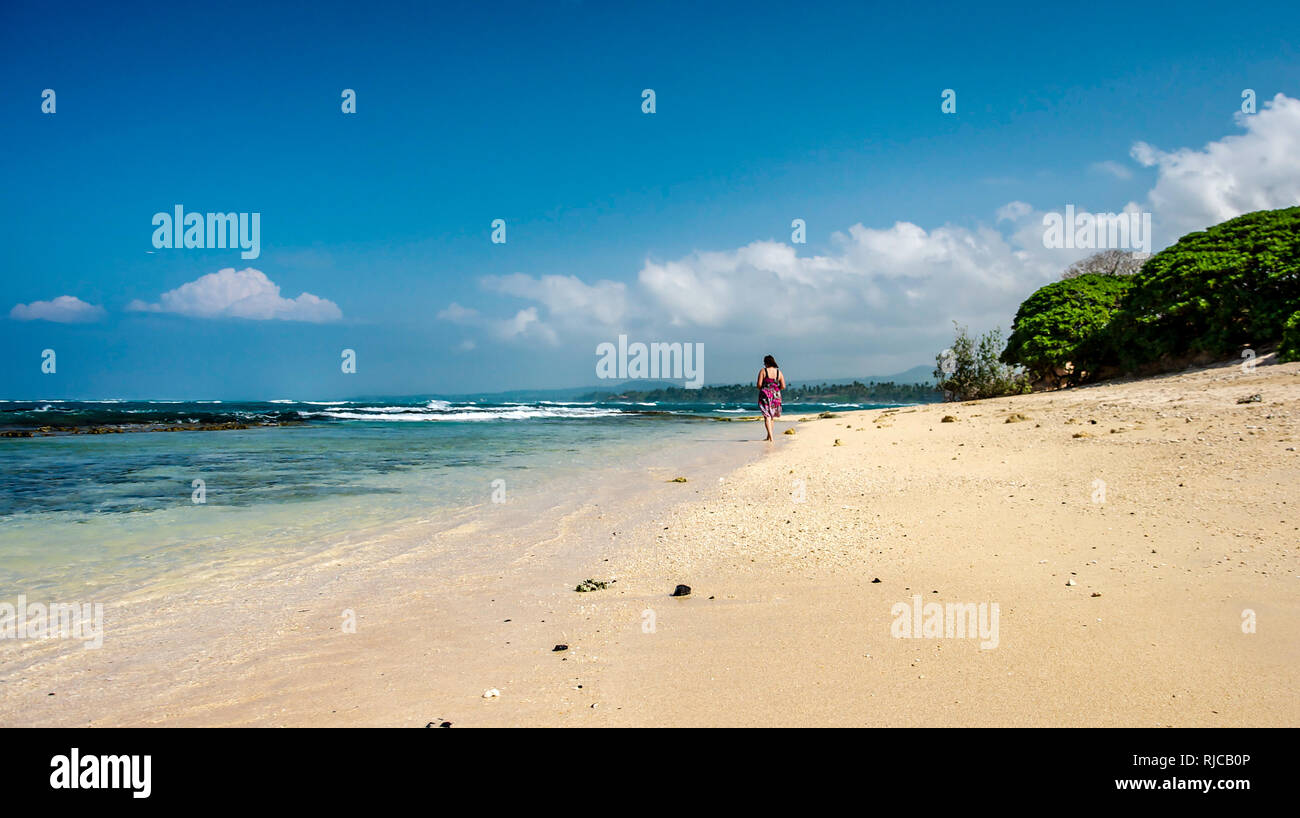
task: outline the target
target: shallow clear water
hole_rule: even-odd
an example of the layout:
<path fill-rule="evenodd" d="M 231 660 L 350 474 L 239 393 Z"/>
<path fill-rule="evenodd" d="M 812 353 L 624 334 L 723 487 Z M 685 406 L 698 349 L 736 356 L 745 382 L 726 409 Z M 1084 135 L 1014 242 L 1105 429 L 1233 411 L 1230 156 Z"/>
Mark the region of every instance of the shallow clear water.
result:
<path fill-rule="evenodd" d="M 234 555 L 303 554 L 348 534 L 407 519 L 435 519 L 492 502 L 494 489 L 506 491 L 507 497 L 543 499 L 564 485 L 564 493 L 602 470 L 617 468 L 647 451 L 721 437 L 745 437 L 740 425 L 704 419 L 706 415 L 724 416 L 732 407 L 654 407 L 652 414 L 626 407 L 557 404 L 453 405 L 433 401 L 426 404 L 276 405 L 167 406 L 165 423 L 194 418 L 213 423 L 218 414 L 256 423 L 246 412 L 301 412 L 304 423 L 207 432 L 131 432 L 119 434 L 59 434 L 0 440 L 0 599 L 41 591 L 75 593 L 138 585 L 158 575 L 181 573 Z M 118 421 L 135 404 L 110 406 L 74 404 L 64 410 L 82 426 Z M 9 428 L 40 428 L 13 418 L 31 410 L 10 404 Z M 203 482 L 203 503 L 196 502 L 196 479 Z"/>

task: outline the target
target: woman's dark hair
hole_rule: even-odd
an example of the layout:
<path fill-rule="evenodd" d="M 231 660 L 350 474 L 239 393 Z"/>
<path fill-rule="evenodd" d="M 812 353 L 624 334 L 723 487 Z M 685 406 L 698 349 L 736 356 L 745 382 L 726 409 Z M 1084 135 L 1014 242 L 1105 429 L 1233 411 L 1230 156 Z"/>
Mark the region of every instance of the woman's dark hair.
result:
<path fill-rule="evenodd" d="M 776 361 L 772 355 L 766 355 L 764 358 L 764 366 L 772 368 L 779 368 Z"/>

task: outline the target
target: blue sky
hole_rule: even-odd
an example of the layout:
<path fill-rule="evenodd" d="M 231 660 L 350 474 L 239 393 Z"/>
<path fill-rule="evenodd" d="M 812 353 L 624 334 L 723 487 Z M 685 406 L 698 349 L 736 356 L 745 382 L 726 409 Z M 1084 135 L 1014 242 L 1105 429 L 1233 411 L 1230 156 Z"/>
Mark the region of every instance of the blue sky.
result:
<path fill-rule="evenodd" d="M 1237 211 L 1297 203 L 1300 179 L 1290 148 L 1300 87 L 1297 6 L 1044 4 L 921 10 L 908 4 L 602 3 L 223 4 L 180 10 L 152 5 L 7 2 L 0 11 L 1 235 L 5 249 L 0 294 L 0 397 L 321 398 L 595 384 L 595 344 L 627 334 L 632 340 L 705 343 L 707 382 L 747 381 L 770 351 L 795 379 L 888 373 L 931 362 L 951 337 L 951 321 L 1007 329 L 1018 302 L 1082 254 L 1035 245 L 1041 214 L 1070 204 L 1104 213 L 1130 206 L 1155 213 L 1155 248 Z M 181 204 L 186 210 L 261 213 L 261 256 L 249 261 L 226 249 L 154 249 L 152 216 Z M 266 308 L 259 317 L 221 300 L 232 286 Z M 302 292 L 335 305 L 328 315 L 299 307 Z M 1243 88 L 1256 91 L 1259 111 L 1250 119 L 1239 112 Z M 793 218 L 807 222 L 807 244 L 790 244 Z M 43 305 L 65 295 L 79 300 L 71 315 Z M 341 349 L 357 351 L 357 373 L 340 372 Z M 57 351 L 57 373 L 41 374 L 41 350 Z M 357 113 L 340 111 L 342 89 L 356 89 Z M 957 113 L 942 114 L 940 92 L 957 91 Z M 506 243 L 490 242 L 492 220 L 506 220 Z M 43 89 L 56 91 L 56 113 L 41 113 Z M 656 113 L 641 112 L 644 88 L 656 91 Z"/>

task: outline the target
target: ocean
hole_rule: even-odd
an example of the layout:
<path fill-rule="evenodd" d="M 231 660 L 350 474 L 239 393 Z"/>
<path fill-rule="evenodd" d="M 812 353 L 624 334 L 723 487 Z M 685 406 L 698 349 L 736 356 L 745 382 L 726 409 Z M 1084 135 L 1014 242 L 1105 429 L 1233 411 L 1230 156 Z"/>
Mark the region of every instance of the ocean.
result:
<path fill-rule="evenodd" d="M 757 414 L 752 405 L 687 403 L 450 401 L 426 397 L 395 400 L 222 402 L 218 401 L 0 401 L 0 545 L 0 599 L 37 594 L 83 596 L 136 589 L 153 582 L 173 582 L 243 559 L 297 557 L 403 520 L 450 526 L 470 515 L 509 504 L 536 514 L 597 485 L 615 471 L 661 463 L 663 453 L 689 449 L 696 458 L 708 457 L 709 445 L 732 451 L 761 437 L 761 424 L 719 422 Z M 786 407 L 790 415 L 875 407 L 880 404 L 806 404 Z M 216 431 L 161 431 L 207 425 Z"/>

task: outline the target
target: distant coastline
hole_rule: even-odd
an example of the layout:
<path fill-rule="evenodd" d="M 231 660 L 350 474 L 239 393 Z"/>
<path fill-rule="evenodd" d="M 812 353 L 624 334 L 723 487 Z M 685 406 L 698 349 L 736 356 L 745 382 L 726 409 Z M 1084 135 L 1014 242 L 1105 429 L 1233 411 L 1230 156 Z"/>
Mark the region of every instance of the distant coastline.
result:
<path fill-rule="evenodd" d="M 787 404 L 871 403 L 902 404 L 936 403 L 943 401 L 943 393 L 930 383 L 854 382 L 846 384 L 806 384 L 789 388 L 783 394 L 783 402 Z M 614 400 L 660 402 L 749 403 L 755 402 L 755 386 L 750 383 L 726 386 L 705 386 L 698 389 L 689 389 L 674 386 L 642 391 L 631 390 L 615 395 L 604 393 L 589 393 L 578 400 Z"/>

